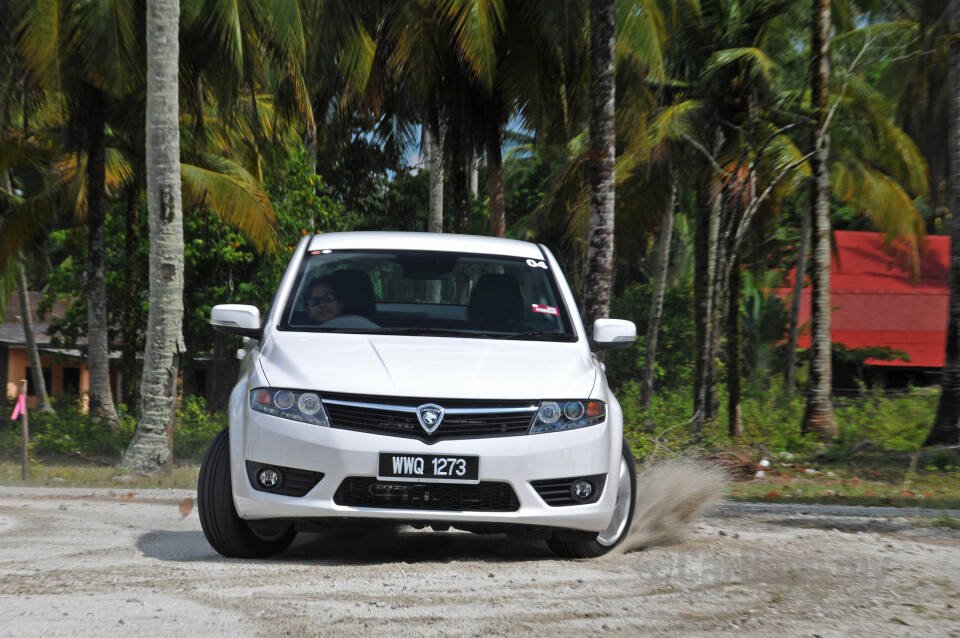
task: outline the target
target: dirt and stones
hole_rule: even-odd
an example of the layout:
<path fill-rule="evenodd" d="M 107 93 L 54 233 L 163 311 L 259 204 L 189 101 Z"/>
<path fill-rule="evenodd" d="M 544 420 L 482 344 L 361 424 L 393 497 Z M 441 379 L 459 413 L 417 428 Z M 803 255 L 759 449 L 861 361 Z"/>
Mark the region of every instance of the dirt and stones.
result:
<path fill-rule="evenodd" d="M 681 636 L 960 636 L 960 532 L 927 519 L 872 516 L 867 509 L 844 513 L 795 512 L 787 506 L 758 512 L 748 507 L 729 507 L 704 519 L 678 544 L 592 560 L 556 560 L 542 543 L 463 533 L 419 531 L 408 528 L 302 534 L 288 552 L 273 560 L 251 561 L 223 559 L 204 540 L 195 509 L 183 518 L 179 507 L 190 492 L 179 490 L 103 490 L 0 487 L 0 636 L 303 636 L 604 636 L 676 635 Z"/>

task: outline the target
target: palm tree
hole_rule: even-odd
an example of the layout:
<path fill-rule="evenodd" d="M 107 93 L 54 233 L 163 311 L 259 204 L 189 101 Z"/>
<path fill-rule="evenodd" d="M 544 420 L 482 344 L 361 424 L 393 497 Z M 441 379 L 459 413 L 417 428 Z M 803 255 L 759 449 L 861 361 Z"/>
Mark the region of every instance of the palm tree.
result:
<path fill-rule="evenodd" d="M 13 190 L 9 172 L 17 156 L 23 159 L 24 154 L 8 146 L 8 142 L 13 142 L 12 130 L 8 129 L 10 113 L 19 105 L 26 105 L 31 92 L 37 90 L 30 83 L 13 49 L 14 33 L 23 11 L 23 5 L 10 6 L 4 1 L 0 6 L 0 12 L 3 16 L 0 20 L 0 59 L 11 72 L 0 81 L 0 149 L 4 158 L 0 163 L 0 211 L 4 211 L 10 205 L 19 201 Z M 19 251 L 9 262 L 4 280 L 14 279 L 21 307 L 21 314 L 31 371 L 39 412 L 53 412 L 48 397 L 32 322 L 32 310 L 29 303 L 27 280 L 23 253 Z M 0 285 L 0 303 L 6 299 L 6 285 Z M 21 117 L 26 118 L 27 114 L 23 112 Z"/>
<path fill-rule="evenodd" d="M 133 3 L 74 3 L 63 0 L 45 0 L 29 6 L 24 15 L 17 49 L 30 72 L 39 78 L 44 88 L 61 91 L 68 108 L 68 136 L 73 139 L 72 146 L 86 155 L 86 213 L 88 232 L 88 365 L 90 377 L 89 406 L 92 413 L 115 428 L 119 425 L 109 382 L 105 269 L 105 136 L 107 99 L 109 95 L 122 94 L 140 81 L 143 55 L 140 45 L 142 38 L 138 28 L 142 23 L 139 4 Z M 71 37 L 80 32 L 85 37 Z"/>
<path fill-rule="evenodd" d="M 170 445 L 179 369 L 179 356 L 182 349 L 183 293 L 183 228 L 179 158 L 179 106 L 178 102 L 179 0 L 148 0 L 147 23 L 147 121 L 146 150 L 148 203 L 150 222 L 150 305 L 141 396 L 141 416 L 132 442 L 123 455 L 120 467 L 148 472 L 171 466 Z"/>
<path fill-rule="evenodd" d="M 830 139 L 828 127 L 828 115 L 830 88 L 830 46 L 831 0 L 814 0 L 811 49 L 811 97 L 815 123 L 814 151 L 811 160 L 811 189 L 813 232 L 813 249 L 812 272 L 813 294 L 810 369 L 810 378 L 806 407 L 801 426 L 802 432 L 814 432 L 820 439 L 829 440 L 836 436 L 831 396 L 832 392 L 830 278 Z"/>
<path fill-rule="evenodd" d="M 948 137 L 952 177 L 949 181 L 949 205 L 952 216 L 951 225 L 950 298 L 943 387 L 934 424 L 924 443 L 925 446 L 942 444 L 953 445 L 960 443 L 960 183 L 956 175 L 960 169 L 960 47 L 955 36 L 950 40 L 949 69 L 950 103 Z M 956 35 L 960 20 L 960 0 L 951 0 L 947 9 L 952 33 Z"/>
<path fill-rule="evenodd" d="M 597 319 L 608 316 L 611 292 L 614 239 L 614 172 L 615 154 L 614 63 L 616 12 L 615 0 L 590 0 L 591 64 L 590 95 L 591 108 L 590 127 L 590 223 L 587 235 L 586 288 L 583 309 L 584 321 L 589 332 Z"/>

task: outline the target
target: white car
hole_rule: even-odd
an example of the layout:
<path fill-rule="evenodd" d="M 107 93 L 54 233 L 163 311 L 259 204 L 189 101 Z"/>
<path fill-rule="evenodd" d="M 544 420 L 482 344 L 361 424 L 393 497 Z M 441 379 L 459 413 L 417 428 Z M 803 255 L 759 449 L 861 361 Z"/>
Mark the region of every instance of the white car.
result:
<path fill-rule="evenodd" d="M 569 288 L 552 253 L 542 245 L 500 238 L 428 233 L 352 232 L 305 236 L 295 250 L 264 322 L 255 306 L 222 305 L 212 308 L 211 324 L 223 332 L 247 336 L 240 377 L 230 397 L 229 426 L 212 441 L 199 470 L 198 507 L 204 534 L 214 549 L 229 557 L 265 557 L 285 551 L 299 531 L 315 531 L 329 525 L 406 524 L 492 533 L 523 533 L 543 538 L 560 556 L 589 557 L 606 553 L 626 537 L 634 509 L 636 484 L 634 459 L 622 436 L 622 410 L 610 391 L 595 351 L 631 346 L 637 333 L 633 322 L 599 319 L 588 339 Z"/>

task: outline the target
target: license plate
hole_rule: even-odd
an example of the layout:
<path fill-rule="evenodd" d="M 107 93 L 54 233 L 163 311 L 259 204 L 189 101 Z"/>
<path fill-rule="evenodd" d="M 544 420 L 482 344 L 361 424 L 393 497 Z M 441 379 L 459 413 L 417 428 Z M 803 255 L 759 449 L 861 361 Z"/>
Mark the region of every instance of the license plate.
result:
<path fill-rule="evenodd" d="M 392 453 L 380 453 L 379 458 L 378 478 L 394 480 L 425 482 L 479 482 L 479 456 L 439 455 Z"/>

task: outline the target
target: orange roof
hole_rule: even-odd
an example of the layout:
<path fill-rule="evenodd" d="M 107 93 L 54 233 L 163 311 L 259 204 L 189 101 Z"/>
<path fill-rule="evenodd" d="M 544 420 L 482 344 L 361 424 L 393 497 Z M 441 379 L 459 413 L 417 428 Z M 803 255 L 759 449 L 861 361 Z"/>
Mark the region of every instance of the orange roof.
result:
<path fill-rule="evenodd" d="M 890 361 L 866 360 L 871 365 L 934 368 L 944 366 L 949 294 L 948 284 L 950 236 L 928 236 L 924 243 L 918 280 L 911 277 L 904 261 L 884 251 L 881 239 L 875 232 L 835 231 L 836 252 L 831 261 L 832 342 L 844 344 L 848 348 L 885 346 L 909 353 L 910 361 Z M 802 326 L 810 317 L 810 286 L 804 288 L 800 320 Z M 798 346 L 809 347 L 809 334 L 801 334 Z M 784 295 L 790 295 L 793 288 L 783 288 Z"/>

